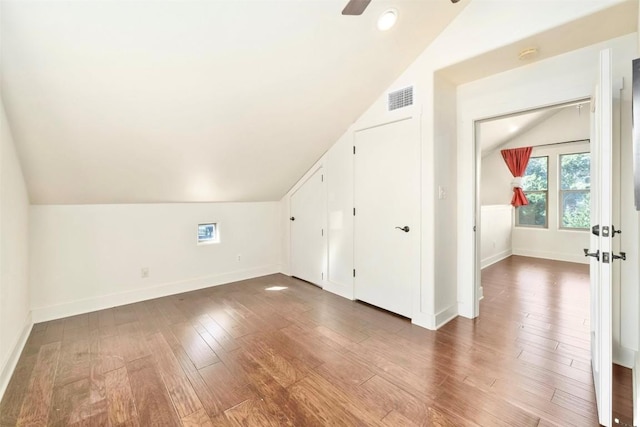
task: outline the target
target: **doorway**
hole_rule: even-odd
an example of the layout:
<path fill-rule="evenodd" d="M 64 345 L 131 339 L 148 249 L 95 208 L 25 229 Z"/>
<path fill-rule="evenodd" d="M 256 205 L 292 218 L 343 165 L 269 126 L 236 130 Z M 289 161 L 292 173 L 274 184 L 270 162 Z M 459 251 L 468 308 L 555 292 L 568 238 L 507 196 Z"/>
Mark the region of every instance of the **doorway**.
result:
<path fill-rule="evenodd" d="M 588 264 L 582 250 L 589 247 L 590 177 L 590 104 L 587 99 L 576 102 L 479 121 L 476 125 L 477 163 L 478 172 L 477 191 L 479 224 L 476 255 L 478 295 L 482 298 L 483 292 L 481 280 L 483 269 L 512 255 Z M 532 147 L 531 153 L 521 185 L 529 204 L 518 208 L 511 207 L 514 179 L 501 154 L 501 150 L 517 149 L 521 147 Z"/>

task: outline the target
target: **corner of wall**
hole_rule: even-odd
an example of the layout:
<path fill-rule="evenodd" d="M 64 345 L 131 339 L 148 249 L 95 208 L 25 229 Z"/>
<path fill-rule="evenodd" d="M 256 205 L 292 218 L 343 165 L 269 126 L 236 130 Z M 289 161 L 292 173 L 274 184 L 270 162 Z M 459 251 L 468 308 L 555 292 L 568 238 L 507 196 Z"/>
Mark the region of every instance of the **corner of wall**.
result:
<path fill-rule="evenodd" d="M 29 312 L 22 330 L 20 334 L 11 351 L 8 358 L 4 364 L 0 369 L 0 401 L 1 401 L 6 391 L 14 371 L 34 325 L 31 312 Z"/>

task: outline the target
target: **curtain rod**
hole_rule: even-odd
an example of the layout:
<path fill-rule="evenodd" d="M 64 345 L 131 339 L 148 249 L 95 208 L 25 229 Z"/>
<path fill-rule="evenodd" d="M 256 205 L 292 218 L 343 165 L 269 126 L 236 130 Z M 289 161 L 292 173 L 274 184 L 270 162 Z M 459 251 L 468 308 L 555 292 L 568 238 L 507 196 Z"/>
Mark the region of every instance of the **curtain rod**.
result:
<path fill-rule="evenodd" d="M 583 139 L 579 140 L 576 140 L 561 142 L 544 144 L 532 146 L 532 148 L 536 148 L 541 147 L 558 145 L 565 144 L 582 142 L 586 142 L 590 143 L 590 139 Z"/>

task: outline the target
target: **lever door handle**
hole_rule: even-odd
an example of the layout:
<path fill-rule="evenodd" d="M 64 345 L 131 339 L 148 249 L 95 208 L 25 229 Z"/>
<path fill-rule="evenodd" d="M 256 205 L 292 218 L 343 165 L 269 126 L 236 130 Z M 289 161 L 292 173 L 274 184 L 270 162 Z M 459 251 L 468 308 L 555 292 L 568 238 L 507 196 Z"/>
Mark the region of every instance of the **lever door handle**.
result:
<path fill-rule="evenodd" d="M 600 251 L 598 250 L 594 253 L 590 253 L 589 254 L 588 249 L 585 248 L 584 251 L 585 257 L 589 256 L 591 257 L 595 257 L 599 262 L 600 258 Z"/>
<path fill-rule="evenodd" d="M 408 233 L 410 230 L 409 226 L 400 227 L 398 226 L 396 227 L 395 228 L 403 231 Z"/>

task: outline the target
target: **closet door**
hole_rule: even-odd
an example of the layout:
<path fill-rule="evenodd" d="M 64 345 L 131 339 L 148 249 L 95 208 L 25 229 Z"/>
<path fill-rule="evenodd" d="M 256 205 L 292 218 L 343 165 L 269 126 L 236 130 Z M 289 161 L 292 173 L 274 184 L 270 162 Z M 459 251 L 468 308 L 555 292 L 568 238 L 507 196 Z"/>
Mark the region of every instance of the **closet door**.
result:
<path fill-rule="evenodd" d="M 325 240 L 324 219 L 326 208 L 324 193 L 324 180 L 322 168 L 319 168 L 291 197 L 290 221 L 291 229 L 291 271 L 293 276 L 322 287 L 325 267 Z"/>
<path fill-rule="evenodd" d="M 354 192 L 356 213 L 355 218 L 355 295 L 358 299 L 407 317 L 412 317 L 412 301 L 420 280 L 420 163 L 419 135 L 414 120 L 407 119 L 397 122 L 357 132 L 355 142 L 355 185 Z"/>

